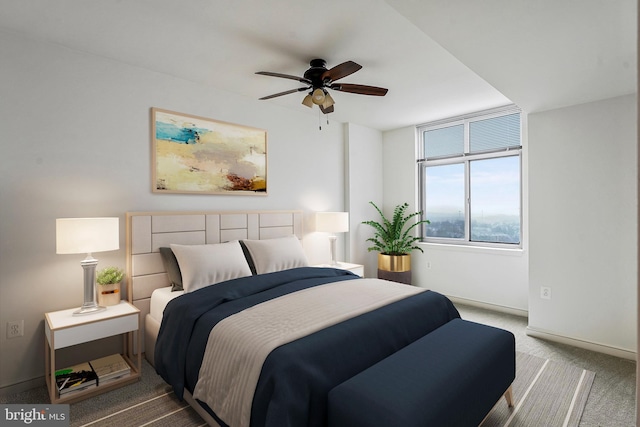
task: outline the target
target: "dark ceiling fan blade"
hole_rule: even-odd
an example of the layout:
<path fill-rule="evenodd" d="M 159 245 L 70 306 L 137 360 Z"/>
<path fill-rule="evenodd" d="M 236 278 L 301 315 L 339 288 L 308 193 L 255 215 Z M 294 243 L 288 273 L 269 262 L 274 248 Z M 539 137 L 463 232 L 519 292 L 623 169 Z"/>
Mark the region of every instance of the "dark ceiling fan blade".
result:
<path fill-rule="evenodd" d="M 326 71 L 322 75 L 322 80 L 328 80 L 335 81 L 339 79 L 343 78 L 354 73 L 362 68 L 362 66 L 352 61 L 347 61 Z"/>
<path fill-rule="evenodd" d="M 319 107 L 322 112 L 322 113 L 327 114 L 334 112 L 334 106 L 332 105 L 326 108 L 325 108 L 321 105 L 319 105 Z"/>
<path fill-rule="evenodd" d="M 303 77 L 300 77 L 286 74 L 271 72 L 264 71 L 260 71 L 255 73 L 256 74 L 276 77 L 290 79 L 298 81 L 304 83 L 309 84 L 313 83 L 310 80 Z"/>
<path fill-rule="evenodd" d="M 329 86 L 332 89 L 339 91 L 352 93 L 359 94 L 377 96 L 382 96 L 387 95 L 388 89 L 379 87 L 370 86 L 354 84 L 333 84 Z"/>
<path fill-rule="evenodd" d="M 303 87 L 301 88 L 293 89 L 286 91 L 259 98 L 259 100 L 265 100 L 285 95 L 298 92 L 304 91 L 309 89 L 311 87 Z"/>

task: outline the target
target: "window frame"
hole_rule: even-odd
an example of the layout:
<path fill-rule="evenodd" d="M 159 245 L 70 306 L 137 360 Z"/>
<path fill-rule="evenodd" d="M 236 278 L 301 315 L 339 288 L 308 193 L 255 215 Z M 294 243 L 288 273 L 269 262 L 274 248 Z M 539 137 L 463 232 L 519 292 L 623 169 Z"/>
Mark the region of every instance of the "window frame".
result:
<path fill-rule="evenodd" d="M 428 219 L 426 215 L 426 169 L 430 166 L 438 166 L 454 164 L 464 164 L 464 207 L 465 211 L 464 220 L 464 238 L 426 237 L 427 224 L 420 226 L 420 241 L 426 243 L 508 249 L 522 249 L 524 245 L 523 238 L 524 217 L 523 206 L 523 120 L 522 111 L 515 105 L 499 108 L 424 124 L 416 127 L 418 145 L 416 162 L 418 167 L 418 202 L 423 219 Z M 519 243 L 484 242 L 471 240 L 471 221 L 470 217 L 471 205 L 470 189 L 471 185 L 470 161 L 516 156 L 519 160 Z M 519 113 L 520 130 L 520 145 L 498 149 L 469 153 L 470 145 L 469 133 L 470 123 Z M 427 159 L 425 155 L 424 132 L 458 125 L 464 123 L 464 148 L 462 154 L 435 157 Z"/>

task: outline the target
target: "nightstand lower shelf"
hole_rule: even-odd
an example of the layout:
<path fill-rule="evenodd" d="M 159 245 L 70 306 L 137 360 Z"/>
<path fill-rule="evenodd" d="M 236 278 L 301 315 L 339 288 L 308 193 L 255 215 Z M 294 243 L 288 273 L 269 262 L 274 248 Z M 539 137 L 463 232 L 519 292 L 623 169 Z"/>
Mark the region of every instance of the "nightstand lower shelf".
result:
<path fill-rule="evenodd" d="M 51 403 L 60 404 L 71 404 L 118 388 L 138 381 L 141 377 L 141 373 L 128 356 L 124 355 L 123 357 L 131 369 L 131 373 L 120 378 L 111 381 L 106 384 L 93 387 L 81 391 L 69 393 L 69 394 L 60 396 L 55 386 L 55 377 L 48 374 L 45 377 Z"/>

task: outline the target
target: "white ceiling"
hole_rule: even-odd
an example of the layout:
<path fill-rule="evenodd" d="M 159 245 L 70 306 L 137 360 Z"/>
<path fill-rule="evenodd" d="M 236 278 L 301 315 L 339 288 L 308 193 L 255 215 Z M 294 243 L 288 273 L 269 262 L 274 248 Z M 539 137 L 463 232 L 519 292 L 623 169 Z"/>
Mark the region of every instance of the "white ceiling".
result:
<path fill-rule="evenodd" d="M 335 110 L 329 117 L 338 121 L 357 123 L 383 131 L 515 102 L 528 113 L 636 92 L 636 0 L 0 0 L 0 31 L 15 33 L 92 54 L 197 82 L 255 99 L 256 102 L 268 103 L 317 115 L 317 109 L 310 110 L 300 104 L 304 95 L 301 92 L 261 102 L 256 98 L 298 87 L 298 82 L 253 74 L 262 70 L 302 76 L 312 58 L 325 58 L 329 68 L 349 59 L 361 64 L 364 68 L 339 82 L 387 87 L 390 92 L 384 98 L 334 92 Z"/>

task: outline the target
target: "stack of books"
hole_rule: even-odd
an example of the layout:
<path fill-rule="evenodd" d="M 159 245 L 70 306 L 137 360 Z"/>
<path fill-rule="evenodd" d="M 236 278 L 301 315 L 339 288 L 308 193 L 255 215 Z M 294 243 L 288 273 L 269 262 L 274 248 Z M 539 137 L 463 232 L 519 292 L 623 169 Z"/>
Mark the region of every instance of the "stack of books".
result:
<path fill-rule="evenodd" d="M 97 386 L 98 377 L 91 367 L 87 362 L 56 371 L 55 374 L 56 383 L 60 397 L 65 396 L 70 394 L 85 390 L 89 388 Z"/>
<path fill-rule="evenodd" d="M 114 354 L 109 356 L 103 357 L 89 362 L 98 379 L 98 385 L 102 385 L 123 377 L 130 374 L 131 368 L 120 354 Z"/>

